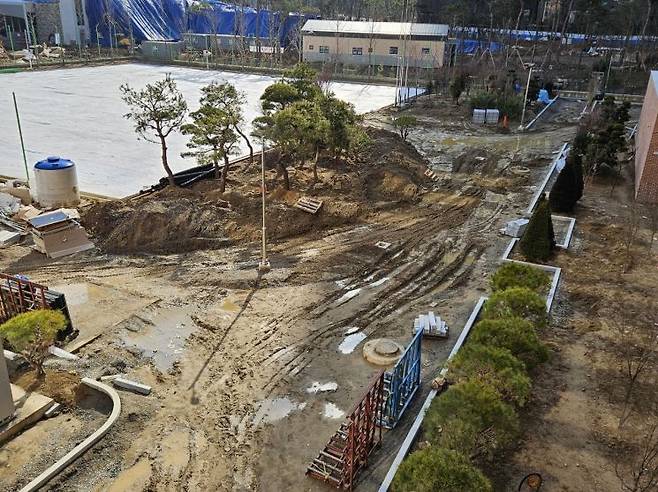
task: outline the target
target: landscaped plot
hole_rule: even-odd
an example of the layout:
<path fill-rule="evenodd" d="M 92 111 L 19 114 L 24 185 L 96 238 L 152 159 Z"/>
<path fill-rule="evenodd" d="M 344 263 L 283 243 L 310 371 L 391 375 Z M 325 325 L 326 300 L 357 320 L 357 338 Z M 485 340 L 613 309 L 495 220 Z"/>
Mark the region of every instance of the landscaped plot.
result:
<path fill-rule="evenodd" d="M 191 110 L 197 109 L 200 88 L 214 81 L 229 81 L 246 94 L 247 101 L 244 109 L 247 134 L 251 131 L 250 123 L 259 113 L 259 99 L 264 89 L 277 79 L 268 76 L 137 64 L 103 66 L 36 72 L 26 72 L 2 75 L 0 81 L 0 128 L 5 129 L 0 134 L 0 148 L 4 157 L 0 162 L 0 174 L 18 177 L 25 176 L 11 93 L 15 91 L 18 101 L 29 166 L 50 155 L 58 155 L 71 159 L 77 164 L 80 190 L 119 197 L 128 195 L 157 182 L 164 174 L 160 161 L 160 146 L 146 141 L 138 141 L 131 122 L 122 117 L 129 110 L 121 99 L 119 87 L 123 82 L 139 88 L 170 73 L 185 96 Z M 332 83 L 331 88 L 339 98 L 353 103 L 360 114 L 394 103 L 394 87 L 346 83 Z M 181 158 L 180 153 L 186 150 L 187 137 L 174 133 L 168 142 L 170 163 L 175 172 L 194 165 L 194 160 Z M 241 142 L 240 155 L 247 153 L 247 147 Z"/>

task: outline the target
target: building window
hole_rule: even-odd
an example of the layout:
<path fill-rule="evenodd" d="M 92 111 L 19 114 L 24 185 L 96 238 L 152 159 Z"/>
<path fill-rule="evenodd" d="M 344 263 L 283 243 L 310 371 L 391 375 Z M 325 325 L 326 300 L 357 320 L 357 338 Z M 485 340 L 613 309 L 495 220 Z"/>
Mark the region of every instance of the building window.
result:
<path fill-rule="evenodd" d="M 314 49 L 314 45 L 308 45 L 308 50 L 311 51 Z"/>
<path fill-rule="evenodd" d="M 430 48 L 422 48 L 421 53 L 424 54 L 430 54 Z"/>
<path fill-rule="evenodd" d="M 360 47 L 353 47 L 352 50 L 352 55 L 356 55 L 356 56 L 364 54 L 363 53 L 363 49 Z"/>
<path fill-rule="evenodd" d="M 319 46 L 319 52 L 322 53 L 326 54 L 329 53 L 329 47 L 327 46 Z"/>
<path fill-rule="evenodd" d="M 397 55 L 398 53 L 398 47 L 396 46 L 392 46 L 394 47 L 389 47 L 389 54 L 392 55 Z"/>

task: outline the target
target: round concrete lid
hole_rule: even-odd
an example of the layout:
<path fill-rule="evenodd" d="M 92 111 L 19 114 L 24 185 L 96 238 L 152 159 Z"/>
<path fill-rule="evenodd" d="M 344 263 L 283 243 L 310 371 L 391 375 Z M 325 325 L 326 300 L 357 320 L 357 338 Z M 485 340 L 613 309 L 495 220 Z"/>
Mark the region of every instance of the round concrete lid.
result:
<path fill-rule="evenodd" d="M 391 340 L 385 339 L 381 339 L 377 341 L 377 342 L 374 348 L 375 352 L 380 355 L 391 356 L 396 354 L 401 351 L 399 345 Z"/>
<path fill-rule="evenodd" d="M 376 365 L 389 366 L 394 365 L 399 359 L 404 351 L 404 347 L 393 340 L 387 339 L 374 339 L 365 343 L 363 347 L 363 357 L 369 362 Z"/>

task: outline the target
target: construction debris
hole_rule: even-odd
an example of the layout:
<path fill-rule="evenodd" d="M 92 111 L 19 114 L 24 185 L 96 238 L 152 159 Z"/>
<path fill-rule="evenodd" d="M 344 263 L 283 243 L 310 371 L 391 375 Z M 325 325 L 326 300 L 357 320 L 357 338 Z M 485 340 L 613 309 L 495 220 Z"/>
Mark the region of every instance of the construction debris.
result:
<path fill-rule="evenodd" d="M 0 211 L 4 214 L 8 216 L 12 216 L 18 212 L 21 206 L 21 201 L 16 197 L 4 192 L 0 192 Z"/>
<path fill-rule="evenodd" d="M 439 176 L 434 172 L 430 169 L 428 167 L 424 173 L 425 176 L 429 177 L 432 181 L 436 182 L 440 180 L 442 178 Z"/>
<path fill-rule="evenodd" d="M 149 395 L 151 391 L 151 387 L 137 382 L 122 378 L 116 378 L 111 380 L 111 381 L 115 386 L 145 395 Z"/>
<path fill-rule="evenodd" d="M 523 234 L 529 222 L 528 219 L 521 218 L 507 222 L 505 226 L 501 231 L 504 234 L 516 238 L 520 238 Z"/>
<path fill-rule="evenodd" d="M 379 241 L 375 243 L 375 246 L 381 249 L 385 249 L 384 250 L 388 249 L 391 245 L 391 243 L 383 241 Z"/>
<path fill-rule="evenodd" d="M 50 258 L 57 258 L 71 254 L 91 249 L 95 246 L 90 242 L 84 229 L 79 223 L 61 209 L 48 213 L 42 214 L 28 221 L 31 231 L 36 250 L 47 255 Z"/>
<path fill-rule="evenodd" d="M 47 349 L 50 354 L 62 359 L 69 360 L 78 360 L 79 358 L 78 356 L 60 348 L 55 346 L 51 346 Z"/>
<path fill-rule="evenodd" d="M 16 232 L 8 231 L 4 230 L 0 230 L 0 247 L 5 247 L 17 243 L 21 237 L 20 233 Z"/>
<path fill-rule="evenodd" d="M 30 189 L 22 184 L 24 183 L 15 179 L 10 179 L 12 180 L 7 180 L 4 184 L 0 184 L 0 192 L 5 193 L 18 198 L 23 205 L 29 205 L 32 201 Z"/>
<path fill-rule="evenodd" d="M 308 197 L 300 197 L 296 203 L 295 207 L 305 212 L 312 214 L 317 214 L 323 204 L 323 201 Z"/>
<path fill-rule="evenodd" d="M 429 337 L 446 338 L 448 337 L 449 329 L 445 321 L 440 318 L 435 316 L 434 312 L 430 311 L 427 315 L 419 315 L 414 321 L 413 334 L 416 334 L 419 330 L 423 330 L 423 336 Z"/>

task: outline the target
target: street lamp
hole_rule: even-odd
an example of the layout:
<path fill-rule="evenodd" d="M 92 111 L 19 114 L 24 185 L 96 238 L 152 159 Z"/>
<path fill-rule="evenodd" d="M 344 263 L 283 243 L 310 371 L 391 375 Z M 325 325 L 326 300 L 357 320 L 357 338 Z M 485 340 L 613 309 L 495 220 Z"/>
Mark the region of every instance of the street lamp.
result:
<path fill-rule="evenodd" d="M 269 260 L 267 259 L 266 250 L 266 233 L 265 210 L 265 140 L 263 137 L 262 141 L 261 158 L 261 179 L 262 201 L 262 231 L 261 254 L 261 259 L 259 263 L 258 270 L 263 273 L 268 272 L 271 268 Z"/>

